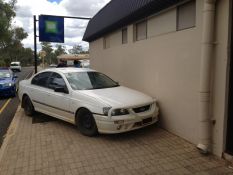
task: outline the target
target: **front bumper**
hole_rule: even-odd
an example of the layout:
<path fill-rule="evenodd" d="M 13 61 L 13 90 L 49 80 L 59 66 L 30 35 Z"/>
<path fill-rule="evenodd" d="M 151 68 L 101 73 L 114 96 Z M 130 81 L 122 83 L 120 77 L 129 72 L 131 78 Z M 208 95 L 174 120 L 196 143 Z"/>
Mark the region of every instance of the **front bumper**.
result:
<path fill-rule="evenodd" d="M 152 113 L 147 113 L 139 115 L 133 115 L 133 114 L 122 116 L 115 116 L 110 118 L 107 116 L 97 115 L 95 114 L 94 116 L 98 130 L 99 133 L 103 133 L 110 134 L 126 132 L 137 129 L 145 127 L 153 124 L 157 122 L 158 120 L 158 111 L 156 111 Z"/>
<path fill-rule="evenodd" d="M 15 86 L 11 86 L 11 87 L 0 88 L 0 96 L 4 97 L 9 96 L 14 96 L 16 93 L 16 87 Z"/>

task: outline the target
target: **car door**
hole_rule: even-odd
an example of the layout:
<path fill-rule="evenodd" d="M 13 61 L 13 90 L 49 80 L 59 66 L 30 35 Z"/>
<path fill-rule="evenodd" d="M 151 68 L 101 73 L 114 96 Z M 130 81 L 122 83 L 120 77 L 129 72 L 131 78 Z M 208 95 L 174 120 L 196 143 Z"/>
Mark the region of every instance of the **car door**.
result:
<path fill-rule="evenodd" d="M 42 112 L 46 111 L 47 99 L 47 91 L 49 90 L 47 86 L 47 83 L 49 78 L 51 74 L 51 72 L 43 72 L 38 74 L 32 79 L 31 84 L 28 89 L 29 91 L 28 93 L 32 101 L 36 111 L 38 111 Z"/>
<path fill-rule="evenodd" d="M 48 92 L 48 97 L 47 102 L 49 107 L 50 112 L 57 116 L 56 117 L 69 122 L 74 123 L 74 112 L 70 111 L 70 105 L 71 101 L 70 94 L 68 91 L 67 86 L 64 80 L 60 74 L 54 72 L 50 77 L 48 81 L 48 88 L 50 89 Z M 56 92 L 55 89 L 58 88 L 63 88 L 67 90 L 67 93 L 63 92 Z"/>

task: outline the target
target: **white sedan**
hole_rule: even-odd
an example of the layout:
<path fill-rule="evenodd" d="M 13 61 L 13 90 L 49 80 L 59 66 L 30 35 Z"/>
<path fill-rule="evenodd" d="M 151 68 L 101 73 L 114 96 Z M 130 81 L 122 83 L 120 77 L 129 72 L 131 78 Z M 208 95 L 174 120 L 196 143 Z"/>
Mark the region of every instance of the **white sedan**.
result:
<path fill-rule="evenodd" d="M 53 68 L 51 69 L 47 69 L 36 74 L 28 80 L 24 80 L 19 83 L 19 97 L 22 103 L 22 107 L 27 115 L 32 116 L 36 110 L 37 111 L 51 116 L 71 123 L 77 125 L 81 133 L 88 136 L 92 136 L 98 133 L 120 133 L 144 127 L 156 123 L 158 120 L 158 112 L 159 110 L 155 99 L 138 91 L 121 86 L 110 78 L 102 73 L 90 69 L 70 68 Z"/>

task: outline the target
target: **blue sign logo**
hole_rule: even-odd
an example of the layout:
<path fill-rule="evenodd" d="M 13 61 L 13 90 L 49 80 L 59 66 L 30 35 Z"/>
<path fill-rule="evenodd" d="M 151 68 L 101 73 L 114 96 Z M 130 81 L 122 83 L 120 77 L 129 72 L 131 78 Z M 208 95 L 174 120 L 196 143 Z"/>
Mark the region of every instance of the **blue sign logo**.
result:
<path fill-rule="evenodd" d="M 51 16 L 45 15 L 40 15 L 39 18 L 39 41 L 46 42 L 53 42 L 64 43 L 64 18 L 62 17 Z"/>

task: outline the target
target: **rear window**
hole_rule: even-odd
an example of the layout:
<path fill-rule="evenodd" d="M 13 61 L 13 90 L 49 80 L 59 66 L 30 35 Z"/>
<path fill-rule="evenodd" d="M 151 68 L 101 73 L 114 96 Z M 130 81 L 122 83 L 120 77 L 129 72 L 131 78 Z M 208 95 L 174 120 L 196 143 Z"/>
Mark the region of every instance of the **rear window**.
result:
<path fill-rule="evenodd" d="M 11 63 L 11 66 L 19 66 L 21 64 L 19 63 Z"/>

